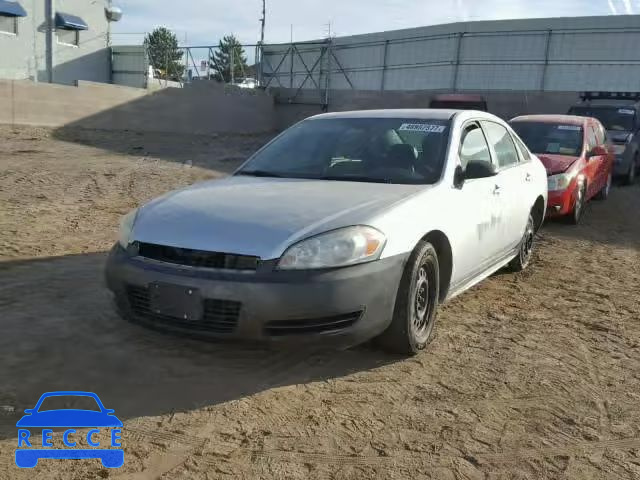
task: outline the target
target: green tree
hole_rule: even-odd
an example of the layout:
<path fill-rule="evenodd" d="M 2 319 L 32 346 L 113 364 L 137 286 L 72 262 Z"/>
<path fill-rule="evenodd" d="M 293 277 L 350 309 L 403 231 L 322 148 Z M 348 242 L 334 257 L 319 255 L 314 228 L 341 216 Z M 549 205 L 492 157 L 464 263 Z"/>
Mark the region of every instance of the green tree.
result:
<path fill-rule="evenodd" d="M 165 27 L 158 27 L 145 37 L 144 44 L 148 53 L 150 63 L 156 71 L 160 71 L 162 79 L 169 79 L 180 80 L 184 72 L 184 66 L 182 62 L 183 52 L 179 49 L 178 40 L 175 34 Z"/>
<path fill-rule="evenodd" d="M 215 72 L 213 76 L 215 80 L 226 82 L 231 82 L 232 77 L 231 72 L 231 65 L 233 59 L 233 68 L 234 78 L 240 78 L 245 76 L 248 68 L 246 54 L 241 44 L 233 34 L 222 38 L 217 48 L 213 53 L 210 59 L 210 66 Z"/>

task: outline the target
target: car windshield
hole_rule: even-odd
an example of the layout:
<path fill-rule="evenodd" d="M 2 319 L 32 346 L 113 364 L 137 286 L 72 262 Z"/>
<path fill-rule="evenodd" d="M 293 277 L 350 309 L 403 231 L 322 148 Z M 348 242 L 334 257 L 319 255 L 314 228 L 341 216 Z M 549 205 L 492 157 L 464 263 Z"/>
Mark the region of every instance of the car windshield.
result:
<path fill-rule="evenodd" d="M 60 395 L 54 396 L 46 397 L 38 409 L 38 412 L 57 410 L 73 409 L 95 411 L 101 411 L 100 407 L 93 397 L 82 395 Z"/>
<path fill-rule="evenodd" d="M 608 106 L 576 106 L 571 108 L 569 114 L 574 115 L 597 118 L 602 123 L 607 130 L 612 131 L 620 131 L 627 132 L 633 130 L 635 119 L 635 110 L 631 108 Z"/>
<path fill-rule="evenodd" d="M 527 146 L 529 150 L 537 154 L 558 154 L 574 156 L 579 156 L 582 152 L 584 143 L 583 128 L 577 125 L 568 125 L 539 122 L 514 122 L 510 125 Z"/>
<path fill-rule="evenodd" d="M 438 181 L 442 172 L 447 149 L 450 126 L 450 120 L 403 118 L 332 118 L 306 120 L 291 128 L 250 159 L 236 175 L 246 175 L 279 177 L 404 184 L 430 184 Z"/>

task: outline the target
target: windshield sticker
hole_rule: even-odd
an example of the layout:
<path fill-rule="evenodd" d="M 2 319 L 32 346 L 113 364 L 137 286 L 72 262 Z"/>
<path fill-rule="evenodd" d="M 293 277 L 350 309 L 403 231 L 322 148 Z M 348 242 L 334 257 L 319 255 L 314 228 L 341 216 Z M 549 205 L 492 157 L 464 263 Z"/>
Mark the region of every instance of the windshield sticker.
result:
<path fill-rule="evenodd" d="M 635 113 L 635 111 L 634 110 L 626 109 L 620 109 L 619 108 L 618 113 L 628 115 L 634 115 Z"/>
<path fill-rule="evenodd" d="M 400 126 L 399 131 L 425 132 L 430 133 L 442 133 L 446 130 L 446 126 L 441 125 L 425 124 L 413 124 L 405 123 Z"/>
<path fill-rule="evenodd" d="M 560 125 L 559 124 L 558 129 L 561 130 L 580 131 L 581 129 L 581 127 L 580 126 L 568 125 Z"/>
<path fill-rule="evenodd" d="M 558 153 L 566 155 L 575 155 L 576 153 L 576 149 L 568 147 L 560 147 L 558 151 Z"/>

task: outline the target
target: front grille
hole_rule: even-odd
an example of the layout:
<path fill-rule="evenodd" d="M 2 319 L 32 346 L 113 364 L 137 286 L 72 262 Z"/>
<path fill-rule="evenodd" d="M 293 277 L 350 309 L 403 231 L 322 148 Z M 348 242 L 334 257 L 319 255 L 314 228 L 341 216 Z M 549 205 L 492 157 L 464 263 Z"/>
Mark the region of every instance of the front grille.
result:
<path fill-rule="evenodd" d="M 186 266 L 219 269 L 244 270 L 256 270 L 258 265 L 259 258 L 254 256 L 249 256 L 207 251 L 187 249 L 140 242 L 138 245 L 138 255 L 142 257 L 159 261 Z"/>
<path fill-rule="evenodd" d="M 185 329 L 214 333 L 229 334 L 235 332 L 242 303 L 228 300 L 204 299 L 203 318 L 198 321 L 186 321 L 182 319 L 155 313 L 150 309 L 150 297 L 148 289 L 144 287 L 128 286 L 126 290 L 129 304 L 132 314 L 138 319 L 145 320 L 157 324 L 177 327 Z"/>
<path fill-rule="evenodd" d="M 268 323 L 265 328 L 266 334 L 272 336 L 297 335 L 323 333 L 340 330 L 350 327 L 358 321 L 362 314 L 362 311 L 334 316 L 309 319 L 273 321 Z"/>

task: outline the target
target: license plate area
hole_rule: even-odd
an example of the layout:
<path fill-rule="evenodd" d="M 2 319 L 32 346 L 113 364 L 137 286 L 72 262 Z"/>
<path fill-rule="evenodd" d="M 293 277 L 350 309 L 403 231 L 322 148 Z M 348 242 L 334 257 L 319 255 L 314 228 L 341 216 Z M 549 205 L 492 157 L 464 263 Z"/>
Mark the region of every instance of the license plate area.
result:
<path fill-rule="evenodd" d="M 198 321 L 202 319 L 203 315 L 203 302 L 200 293 L 197 289 L 180 285 L 176 285 L 156 282 L 149 285 L 150 299 L 150 308 L 156 314 L 167 316 L 186 321 Z"/>

